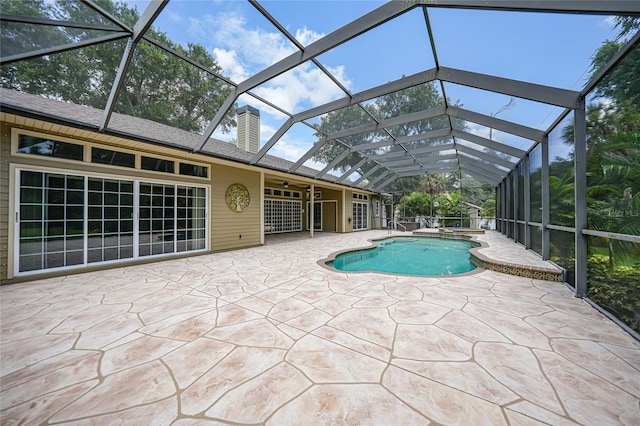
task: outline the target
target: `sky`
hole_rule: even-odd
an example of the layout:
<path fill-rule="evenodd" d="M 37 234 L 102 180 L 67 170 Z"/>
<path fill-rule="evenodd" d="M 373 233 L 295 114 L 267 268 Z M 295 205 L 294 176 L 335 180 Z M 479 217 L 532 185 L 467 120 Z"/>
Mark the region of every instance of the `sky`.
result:
<path fill-rule="evenodd" d="M 604 40 L 616 38 L 611 17 L 601 16 L 479 11 L 459 9 L 428 8 L 440 65 L 579 91 L 588 79 L 591 56 Z M 247 1 L 195 0 L 171 0 L 153 25 L 164 32 L 175 42 L 185 45 L 188 41 L 202 44 L 216 59 L 227 77 L 238 83 L 298 50 Z M 333 74 L 353 94 L 436 66 L 422 10 L 418 7 L 318 57 L 319 62 Z M 260 1 L 261 5 L 285 27 L 287 31 L 305 46 L 384 4 L 380 1 L 300 1 Z M 254 92 L 292 114 L 344 97 L 345 93 L 309 61 L 291 71 L 255 88 Z M 495 113 L 511 99 L 506 96 L 445 82 L 446 96 L 466 108 L 488 115 Z M 501 112 L 498 117 L 545 131 L 562 109 L 516 98 L 514 107 Z M 311 147 L 316 138 L 307 126 L 298 123 L 268 153 L 295 161 Z M 266 143 L 288 117 L 250 97 L 242 96 L 237 103 L 253 105 L 261 110 L 261 144 Z M 525 149 L 530 145 L 528 141 L 494 130 L 494 139 Z M 471 123 L 469 132 L 488 137 L 489 129 Z M 143 13 L 148 0 L 127 0 Z M 236 133 L 223 134 L 218 131 L 213 136 L 224 141 L 234 138 Z"/>

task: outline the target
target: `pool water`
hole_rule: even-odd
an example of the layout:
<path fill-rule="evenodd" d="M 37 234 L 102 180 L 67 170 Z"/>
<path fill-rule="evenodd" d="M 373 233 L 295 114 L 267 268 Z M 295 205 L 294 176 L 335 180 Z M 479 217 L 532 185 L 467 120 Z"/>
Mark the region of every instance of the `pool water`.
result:
<path fill-rule="evenodd" d="M 432 238 L 397 238 L 378 241 L 377 246 L 373 248 L 348 252 L 340 254 L 328 265 L 338 270 L 351 272 L 364 271 L 371 271 L 413 275 L 438 276 L 457 274 L 474 270 L 475 266 L 469 261 L 469 249 L 473 247 L 469 241 Z"/>

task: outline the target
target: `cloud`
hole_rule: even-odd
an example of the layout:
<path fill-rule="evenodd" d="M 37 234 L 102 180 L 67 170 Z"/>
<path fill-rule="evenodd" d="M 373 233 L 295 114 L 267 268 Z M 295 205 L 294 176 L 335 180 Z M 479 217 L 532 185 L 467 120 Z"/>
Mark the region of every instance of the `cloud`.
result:
<path fill-rule="evenodd" d="M 305 26 L 304 28 L 296 30 L 295 37 L 304 47 L 323 37 L 323 34 L 315 32 L 309 29 Z"/>
<path fill-rule="evenodd" d="M 218 64 L 224 70 L 226 75 L 233 81 L 242 81 L 249 77 L 246 69 L 238 59 L 236 53 L 236 51 L 219 48 L 213 48 L 213 54 L 216 59 Z"/>
<path fill-rule="evenodd" d="M 239 83 L 251 76 L 297 51 L 296 47 L 279 32 L 253 26 L 239 10 L 190 17 L 187 31 L 193 36 L 204 41 L 226 74 L 232 81 Z M 337 99 L 345 96 L 344 92 L 336 85 L 319 69 L 310 62 L 307 62 L 266 82 L 252 90 L 258 95 L 267 99 L 287 111 L 293 113 Z M 324 35 L 305 27 L 295 30 L 295 36 L 304 46 L 319 39 Z M 348 87 L 352 84 L 344 67 L 339 66 L 328 69 Z M 282 113 L 269 108 L 263 113 L 272 115 L 276 118 L 282 118 Z"/>

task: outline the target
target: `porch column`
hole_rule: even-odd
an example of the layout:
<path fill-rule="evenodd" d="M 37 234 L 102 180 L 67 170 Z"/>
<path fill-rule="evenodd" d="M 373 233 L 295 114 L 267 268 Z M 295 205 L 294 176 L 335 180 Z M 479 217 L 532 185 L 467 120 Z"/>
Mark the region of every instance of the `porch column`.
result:
<path fill-rule="evenodd" d="M 310 237 L 313 238 L 314 236 L 314 202 L 315 196 L 314 198 L 315 190 L 315 185 L 311 183 L 310 187 L 310 191 L 309 198 L 310 196 L 309 211 L 309 219 Z"/>

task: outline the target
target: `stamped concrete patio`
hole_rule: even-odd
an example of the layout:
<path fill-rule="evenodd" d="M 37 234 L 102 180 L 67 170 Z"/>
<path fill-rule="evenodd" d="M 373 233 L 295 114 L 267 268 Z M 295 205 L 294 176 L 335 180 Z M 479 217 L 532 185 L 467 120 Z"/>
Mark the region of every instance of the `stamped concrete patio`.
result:
<path fill-rule="evenodd" d="M 422 278 L 369 273 L 347 274 L 322 268 L 317 261 L 338 250 L 368 245 L 367 239 L 388 235 L 385 230 L 346 234 L 320 234 L 313 238 L 272 237 L 261 247 L 29 282 L 0 288 L 1 306 L 0 424 L 129 424 L 133 425 L 300 424 L 426 425 L 431 424 L 491 425 L 582 424 L 589 425 L 640 424 L 640 344 L 582 300 L 575 298 L 565 285 L 484 271 L 460 277 Z M 487 235 L 496 254 L 521 250 L 494 232 Z"/>

